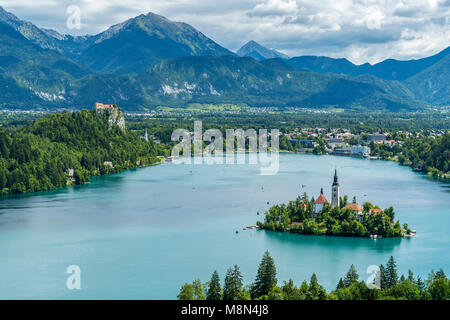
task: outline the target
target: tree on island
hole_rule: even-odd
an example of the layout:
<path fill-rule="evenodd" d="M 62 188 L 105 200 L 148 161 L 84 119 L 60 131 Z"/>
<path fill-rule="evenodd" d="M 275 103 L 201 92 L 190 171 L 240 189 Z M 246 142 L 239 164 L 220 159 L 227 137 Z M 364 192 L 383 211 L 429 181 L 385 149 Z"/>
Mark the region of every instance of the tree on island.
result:
<path fill-rule="evenodd" d="M 256 278 L 251 290 L 251 294 L 252 298 L 260 297 L 268 294 L 277 283 L 276 273 L 276 269 L 275 264 L 273 259 L 270 255 L 269 251 L 266 251 L 262 259 L 258 269 Z"/>

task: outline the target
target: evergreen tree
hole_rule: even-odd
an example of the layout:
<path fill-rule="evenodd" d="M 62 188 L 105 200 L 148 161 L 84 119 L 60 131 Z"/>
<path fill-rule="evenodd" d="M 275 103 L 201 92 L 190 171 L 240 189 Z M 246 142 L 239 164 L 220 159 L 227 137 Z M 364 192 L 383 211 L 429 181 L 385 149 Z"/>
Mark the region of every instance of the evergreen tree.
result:
<path fill-rule="evenodd" d="M 315 273 L 313 273 L 310 280 L 309 287 L 309 294 L 308 299 L 313 300 L 322 300 L 326 298 L 326 292 L 322 286 L 318 283 L 317 277 Z"/>
<path fill-rule="evenodd" d="M 287 283 L 286 280 L 281 288 L 281 289 L 283 293 L 283 299 L 286 300 L 296 300 L 301 299 L 301 298 L 298 292 L 298 289 L 296 288 L 292 279 L 289 279 L 289 280 Z"/>
<path fill-rule="evenodd" d="M 446 277 L 446 276 L 443 269 L 442 268 L 437 272 L 435 274 L 435 279 L 445 279 Z"/>
<path fill-rule="evenodd" d="M 336 291 L 340 289 L 342 289 L 346 287 L 344 282 L 342 278 L 340 278 L 336 288 Z"/>
<path fill-rule="evenodd" d="M 225 279 L 223 296 L 223 300 L 235 300 L 238 298 L 243 285 L 243 279 L 238 266 L 236 264 L 233 269 L 231 268 L 228 269 L 226 275 Z"/>
<path fill-rule="evenodd" d="M 417 279 L 416 283 L 420 292 L 421 292 L 425 291 L 426 287 L 425 282 L 420 278 L 422 277 L 418 276 Z"/>
<path fill-rule="evenodd" d="M 268 295 L 271 290 L 277 283 L 276 273 L 276 269 L 275 264 L 273 259 L 268 251 L 266 251 L 262 259 L 258 269 L 256 278 L 253 286 L 251 292 L 252 298 L 260 297 L 264 295 Z"/>
<path fill-rule="evenodd" d="M 393 257 L 394 256 L 391 256 L 386 266 L 387 280 L 387 287 L 391 287 L 397 284 L 398 283 L 398 279 L 396 263 Z"/>
<path fill-rule="evenodd" d="M 379 268 L 379 280 L 380 288 L 383 289 L 387 288 L 389 284 L 388 279 L 388 275 L 386 270 L 382 263 Z"/>
<path fill-rule="evenodd" d="M 307 299 L 309 296 L 309 288 L 308 283 L 304 280 L 299 288 L 299 294 L 302 298 L 303 299 Z"/>
<path fill-rule="evenodd" d="M 408 272 L 408 281 L 412 283 L 415 283 L 415 280 L 414 275 L 412 271 L 412 270 L 409 269 Z"/>
<path fill-rule="evenodd" d="M 206 296 L 206 300 L 221 300 L 222 296 L 219 275 L 216 270 L 215 270 L 212 275 L 209 285 L 208 291 Z"/>
<path fill-rule="evenodd" d="M 344 283 L 345 287 L 348 287 L 354 283 L 358 281 L 359 277 L 356 270 L 355 266 L 352 264 L 344 279 Z"/>

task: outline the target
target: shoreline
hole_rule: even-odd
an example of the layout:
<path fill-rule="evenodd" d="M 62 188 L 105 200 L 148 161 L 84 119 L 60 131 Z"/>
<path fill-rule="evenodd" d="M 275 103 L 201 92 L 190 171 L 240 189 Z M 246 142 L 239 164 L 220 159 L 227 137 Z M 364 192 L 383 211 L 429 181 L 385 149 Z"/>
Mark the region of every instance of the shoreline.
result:
<path fill-rule="evenodd" d="M 61 187 L 49 190 L 36 191 L 34 192 L 16 193 L 0 195 L 0 201 L 13 198 L 19 198 L 29 196 L 33 196 L 43 194 L 47 194 L 53 192 L 60 192 L 61 190 L 68 189 L 72 187 L 77 187 L 90 184 L 90 181 L 86 183 L 78 184 L 71 183 Z M 161 161 L 150 164 L 142 166 L 137 166 L 133 168 L 123 170 L 119 172 L 104 174 L 94 176 L 90 176 L 89 179 L 90 180 L 97 177 L 111 176 L 116 174 L 120 174 L 124 172 L 143 168 L 147 168 L 153 166 L 159 165 L 165 162 L 164 156 L 157 156 Z"/>
<path fill-rule="evenodd" d="M 297 232 L 289 230 L 285 231 L 274 230 L 263 226 L 261 226 L 256 228 L 256 230 L 268 231 L 271 232 L 283 234 L 294 234 L 306 236 L 334 237 L 353 238 L 368 239 L 372 240 L 383 239 L 401 239 L 405 238 L 409 239 L 417 235 L 415 234 L 417 233 L 413 233 L 409 235 L 403 234 L 402 236 L 388 237 L 380 235 L 372 235 L 362 236 L 352 235 L 348 235 L 320 234 L 313 234 L 309 233 Z"/>

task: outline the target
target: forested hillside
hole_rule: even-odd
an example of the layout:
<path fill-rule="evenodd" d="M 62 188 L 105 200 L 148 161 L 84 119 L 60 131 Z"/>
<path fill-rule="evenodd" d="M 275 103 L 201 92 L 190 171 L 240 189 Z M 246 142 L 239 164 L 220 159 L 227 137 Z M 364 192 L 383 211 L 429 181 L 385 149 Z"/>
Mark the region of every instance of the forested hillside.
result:
<path fill-rule="evenodd" d="M 51 114 L 15 132 L 6 132 L 0 128 L 0 190 L 2 195 L 6 194 L 32 192 L 56 189 L 72 183 L 80 184 L 88 182 L 91 176 L 120 172 L 125 169 L 148 165 L 159 161 L 157 157 L 158 149 L 154 143 L 144 141 L 135 133 L 123 131 L 116 125 L 109 129 L 107 116 L 99 116 L 93 111 L 84 110 L 78 113 L 69 113 Z M 74 170 L 73 179 L 69 179 L 69 168 Z"/>

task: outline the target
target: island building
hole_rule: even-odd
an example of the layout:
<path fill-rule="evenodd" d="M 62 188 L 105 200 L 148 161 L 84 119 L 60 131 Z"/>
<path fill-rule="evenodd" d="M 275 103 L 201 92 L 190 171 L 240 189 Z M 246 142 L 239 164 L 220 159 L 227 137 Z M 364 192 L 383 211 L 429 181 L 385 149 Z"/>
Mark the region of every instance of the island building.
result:
<path fill-rule="evenodd" d="M 331 188 L 331 207 L 340 207 L 340 188 L 338 180 L 337 170 L 335 168 L 335 171 Z M 356 219 L 361 222 L 365 221 L 364 220 L 364 216 L 363 209 L 358 203 L 354 202 L 355 203 L 350 203 L 346 205 L 341 209 L 351 209 L 352 213 L 356 215 Z M 328 202 L 323 192 L 323 188 L 321 188 L 320 194 L 318 198 L 314 202 L 314 212 L 315 218 L 323 209 L 324 205 Z M 379 208 L 373 208 L 367 213 L 370 215 L 375 215 L 382 214 L 383 210 Z M 307 205 L 303 202 L 299 205 L 306 209 Z"/>
<path fill-rule="evenodd" d="M 339 208 L 340 202 L 340 190 L 339 186 L 337 173 L 337 169 L 335 169 L 335 172 L 333 180 L 332 189 L 332 201 L 331 203 L 332 207 L 338 206 Z"/>
<path fill-rule="evenodd" d="M 343 209 L 351 209 L 352 213 L 353 213 L 356 215 L 356 219 L 361 222 L 363 221 L 364 217 L 363 213 L 363 209 L 359 204 L 355 203 L 349 203 L 351 204 L 347 204 Z"/>
<path fill-rule="evenodd" d="M 321 188 L 321 192 L 318 198 L 315 200 L 314 205 L 314 213 L 317 214 L 321 211 L 322 211 L 324 204 L 328 202 L 326 198 L 323 193 L 323 188 Z"/>

